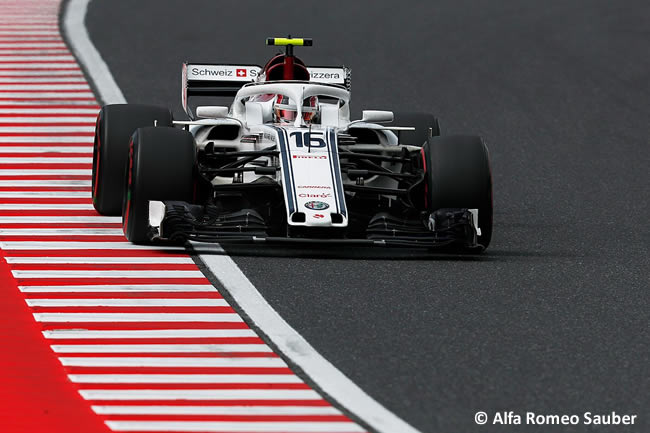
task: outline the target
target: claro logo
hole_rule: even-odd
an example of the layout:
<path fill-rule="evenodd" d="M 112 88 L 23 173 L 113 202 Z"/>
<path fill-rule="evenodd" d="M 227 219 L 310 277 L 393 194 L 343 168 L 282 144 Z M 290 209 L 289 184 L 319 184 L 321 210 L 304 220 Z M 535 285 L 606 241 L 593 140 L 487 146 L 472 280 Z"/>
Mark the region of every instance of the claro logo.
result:
<path fill-rule="evenodd" d="M 332 195 L 328 193 L 317 193 L 313 194 L 307 193 L 301 193 L 300 192 L 299 197 L 304 198 L 328 198 L 332 197 Z"/>

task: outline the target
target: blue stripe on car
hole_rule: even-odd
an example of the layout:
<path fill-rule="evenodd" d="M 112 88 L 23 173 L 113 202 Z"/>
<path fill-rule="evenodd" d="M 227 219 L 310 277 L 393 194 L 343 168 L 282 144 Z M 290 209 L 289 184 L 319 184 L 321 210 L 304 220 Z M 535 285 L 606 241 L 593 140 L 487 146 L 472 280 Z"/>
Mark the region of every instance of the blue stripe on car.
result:
<path fill-rule="evenodd" d="M 286 131 L 280 128 L 273 127 L 276 131 L 280 145 L 280 153 L 283 163 L 282 171 L 284 182 L 283 182 L 287 197 L 288 204 L 289 215 L 293 214 L 296 210 L 295 198 L 293 181 L 291 175 L 292 168 L 290 162 L 290 157 L 288 154 L 288 147 L 285 135 Z"/>
<path fill-rule="evenodd" d="M 330 129 L 328 134 L 329 138 L 328 143 L 331 143 L 331 153 L 334 166 L 334 180 L 336 185 L 339 192 L 337 195 L 338 203 L 339 201 L 340 213 L 345 217 L 347 212 L 346 209 L 345 198 L 342 179 L 340 169 L 340 164 L 338 154 L 338 149 L 336 135 L 334 129 Z"/>
<path fill-rule="evenodd" d="M 287 159 L 289 163 L 289 169 L 290 167 L 289 175 L 291 182 L 292 192 L 294 199 L 294 207 L 297 212 L 298 210 L 298 202 L 297 197 L 298 197 L 294 174 L 292 158 L 291 150 L 291 146 L 289 136 L 289 132 L 285 128 L 281 128 L 285 138 L 286 147 L 287 151 Z"/>
<path fill-rule="evenodd" d="M 325 134 L 325 140 L 328 152 L 330 156 L 328 160 L 334 193 L 335 198 L 336 212 L 340 213 L 338 201 L 338 197 L 341 192 L 338 192 L 334 174 L 336 170 L 333 164 L 333 159 L 331 156 L 333 152 L 332 147 L 330 144 L 330 139 L 327 130 Z"/>

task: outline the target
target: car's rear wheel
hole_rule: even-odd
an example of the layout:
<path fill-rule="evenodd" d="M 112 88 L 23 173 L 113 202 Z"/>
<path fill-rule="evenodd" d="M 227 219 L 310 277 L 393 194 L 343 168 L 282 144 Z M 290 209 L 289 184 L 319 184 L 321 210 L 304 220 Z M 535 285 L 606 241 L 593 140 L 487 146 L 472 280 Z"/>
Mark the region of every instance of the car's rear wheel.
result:
<path fill-rule="evenodd" d="M 101 215 L 121 215 L 124 183 L 124 174 L 128 153 L 130 137 L 138 127 L 153 126 L 155 122 L 159 126 L 172 126 L 172 114 L 167 108 L 146 105 L 128 104 L 105 105 L 100 111 L 97 118 L 93 152 L 92 179 L 92 198 L 94 207 Z"/>
<path fill-rule="evenodd" d="M 127 240 L 136 243 L 146 243 L 149 239 L 149 200 L 165 201 L 167 200 L 193 202 L 196 158 L 194 137 L 188 132 L 183 130 L 163 127 L 138 128 L 131 139 L 125 181 L 126 185 L 123 203 L 123 229 Z"/>
<path fill-rule="evenodd" d="M 491 241 L 493 220 L 492 179 L 488 150 L 480 136 L 446 136 L 429 138 L 423 147 L 426 175 L 427 197 L 427 209 L 433 211 L 443 208 L 459 208 L 478 209 L 478 225 L 481 230 L 481 234 L 478 238 L 478 243 L 487 248 Z"/>
<path fill-rule="evenodd" d="M 438 136 L 441 134 L 439 121 L 436 117 L 429 113 L 417 112 L 394 112 L 394 116 L 393 125 L 404 127 L 415 127 L 415 131 L 401 131 L 397 132 L 401 144 L 421 146 L 425 143 L 430 136 Z"/>

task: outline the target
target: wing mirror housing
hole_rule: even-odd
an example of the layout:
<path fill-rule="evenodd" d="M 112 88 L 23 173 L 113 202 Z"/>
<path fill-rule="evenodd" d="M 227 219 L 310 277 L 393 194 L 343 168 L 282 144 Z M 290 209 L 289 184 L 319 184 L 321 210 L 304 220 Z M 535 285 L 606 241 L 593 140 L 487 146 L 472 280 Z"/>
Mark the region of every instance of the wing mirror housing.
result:
<path fill-rule="evenodd" d="M 392 111 L 368 110 L 362 110 L 362 117 L 361 121 L 368 123 L 381 123 L 392 122 L 394 119 L 394 115 Z"/>
<path fill-rule="evenodd" d="M 203 118 L 216 119 L 222 119 L 228 117 L 229 112 L 229 108 L 225 106 L 200 106 L 196 108 L 196 113 L 197 117 Z"/>

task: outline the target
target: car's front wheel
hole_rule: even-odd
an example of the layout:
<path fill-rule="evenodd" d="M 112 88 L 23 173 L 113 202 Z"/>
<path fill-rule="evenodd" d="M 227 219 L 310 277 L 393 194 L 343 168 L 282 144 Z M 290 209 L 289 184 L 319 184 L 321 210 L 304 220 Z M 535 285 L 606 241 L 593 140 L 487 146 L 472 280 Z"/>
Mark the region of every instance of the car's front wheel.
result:
<path fill-rule="evenodd" d="M 430 137 L 425 144 L 423 150 L 426 174 L 426 189 L 427 209 L 431 211 L 444 208 L 459 208 L 478 209 L 478 224 L 481 234 L 476 241 L 487 249 L 492 237 L 493 219 L 492 178 L 488 150 L 480 136 L 458 136 Z"/>
<path fill-rule="evenodd" d="M 128 162 L 125 181 L 126 185 L 123 203 L 123 229 L 127 240 L 136 243 L 145 243 L 149 241 L 149 200 L 164 201 L 168 200 L 192 202 L 194 193 L 194 184 L 196 169 L 196 155 L 194 138 L 188 131 L 167 127 L 148 127 L 136 130 L 130 143 Z"/>

